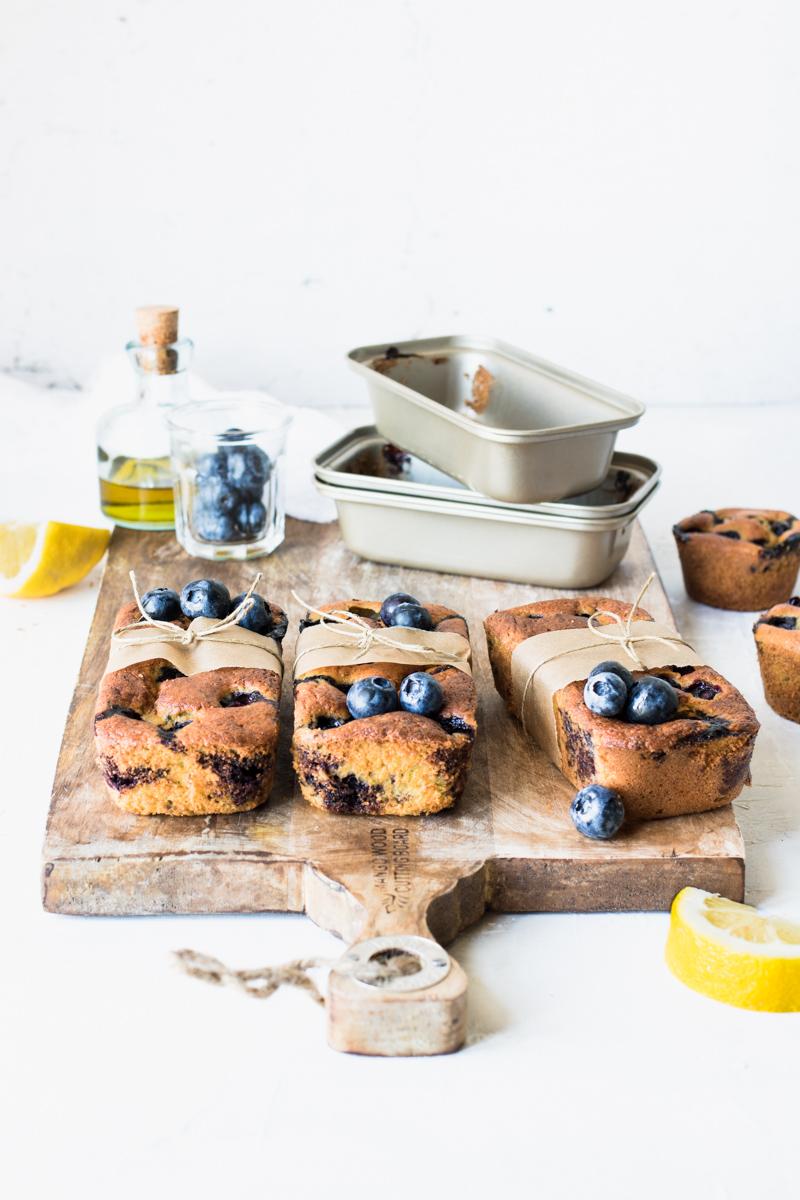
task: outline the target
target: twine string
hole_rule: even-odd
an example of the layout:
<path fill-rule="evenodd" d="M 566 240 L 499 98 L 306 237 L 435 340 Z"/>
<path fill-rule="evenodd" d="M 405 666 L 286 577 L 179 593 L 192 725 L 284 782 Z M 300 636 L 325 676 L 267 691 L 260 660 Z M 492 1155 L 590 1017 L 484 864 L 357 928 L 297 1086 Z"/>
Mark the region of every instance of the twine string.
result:
<path fill-rule="evenodd" d="M 356 659 L 363 657 L 377 644 L 394 650 L 401 649 L 421 654 L 425 657 L 434 656 L 437 662 L 446 661 L 456 663 L 461 662 L 461 657 L 457 654 L 419 643 L 396 640 L 372 626 L 364 618 L 347 610 L 333 610 L 325 612 L 310 605 L 295 592 L 291 592 L 296 602 L 308 612 L 318 616 L 320 626 L 334 630 L 342 636 L 354 642 L 357 653 Z M 305 655 L 327 647 L 309 646 L 297 654 L 295 661 L 295 672 L 298 664 Z"/>
<path fill-rule="evenodd" d="M 311 958 L 294 960 L 284 964 L 247 970 L 233 970 L 215 958 L 190 949 L 184 949 L 174 952 L 175 961 L 188 976 L 219 986 L 232 986 L 257 999 L 267 999 L 283 986 L 292 986 L 306 992 L 315 1003 L 324 1007 L 326 999 L 310 973 L 315 970 L 336 968 L 349 973 L 356 973 L 360 981 L 380 985 L 393 979 L 413 973 L 419 969 L 419 962 L 415 955 L 403 953 L 381 961 L 370 961 L 351 964 L 341 959 Z"/>
<path fill-rule="evenodd" d="M 589 618 L 587 624 L 588 629 L 599 638 L 613 642 L 619 646 L 637 666 L 641 670 L 646 669 L 634 648 L 635 643 L 647 641 L 658 642 L 670 647 L 676 642 L 683 642 L 679 637 L 669 638 L 663 636 L 644 633 L 633 636 L 632 627 L 638 609 L 644 596 L 656 576 L 652 571 L 641 587 L 629 611 L 627 618 L 623 619 L 619 614 L 608 610 L 596 610 Z M 613 626 L 611 629 L 599 627 L 593 623 L 600 617 L 607 617 Z"/>
<path fill-rule="evenodd" d="M 262 573 L 258 571 L 240 602 L 226 617 L 216 621 L 214 625 L 202 630 L 189 628 L 184 630 L 173 623 L 151 617 L 145 610 L 142 603 L 136 579 L 135 573 L 132 569 L 129 574 L 135 599 L 141 618 L 113 632 L 112 640 L 145 645 L 156 642 L 173 642 L 187 647 L 197 642 L 210 639 L 236 645 L 236 639 L 219 636 L 228 629 L 238 624 L 240 619 L 252 606 L 254 593 L 262 578 Z M 132 631 L 142 632 L 145 625 L 152 627 L 156 632 L 152 634 L 133 638 L 124 636 Z"/>

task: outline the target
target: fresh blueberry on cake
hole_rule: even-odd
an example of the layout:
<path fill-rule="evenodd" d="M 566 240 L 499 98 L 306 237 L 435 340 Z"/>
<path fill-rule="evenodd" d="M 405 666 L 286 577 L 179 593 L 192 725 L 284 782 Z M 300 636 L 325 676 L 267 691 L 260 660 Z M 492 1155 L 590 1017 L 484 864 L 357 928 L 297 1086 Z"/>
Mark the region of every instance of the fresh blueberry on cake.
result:
<path fill-rule="evenodd" d="M 800 566 L 800 521 L 785 511 L 736 508 L 724 508 L 717 510 L 704 510 L 679 522 L 673 528 L 687 592 L 692 599 L 711 606 L 729 610 L 754 611 L 788 600 L 794 588 Z"/>
<path fill-rule="evenodd" d="M 148 591 L 142 596 L 142 606 L 147 615 L 156 620 L 172 621 L 181 616 L 180 596 L 173 590 L 165 587 L 159 587 Z"/>
<path fill-rule="evenodd" d="M 229 615 L 232 606 L 229 591 L 223 582 L 209 579 L 199 579 L 191 582 L 184 586 L 180 594 L 180 604 L 183 615 L 189 618 L 204 617 L 215 619 L 221 619 Z"/>
<path fill-rule="evenodd" d="M 238 619 L 237 624 L 253 632 L 267 636 L 272 634 L 274 629 L 273 616 L 264 599 L 259 594 L 251 594 L 250 603 L 245 611 Z M 231 602 L 231 610 L 235 609 L 245 600 L 245 592 L 233 598 Z"/>
<path fill-rule="evenodd" d="M 628 700 L 628 687 L 619 674 L 609 671 L 590 674 L 584 688 L 584 700 L 589 710 L 598 715 L 608 717 L 616 717 L 623 711 Z"/>
<path fill-rule="evenodd" d="M 405 677 L 400 687 L 399 697 L 400 705 L 404 710 L 426 716 L 433 716 L 441 710 L 444 702 L 444 695 L 441 687 L 434 676 L 426 672 L 413 672 Z"/>
<path fill-rule="evenodd" d="M 438 812 L 455 804 L 464 789 L 477 726 L 475 685 L 470 674 L 448 663 L 426 663 L 423 654 L 419 666 L 381 661 L 340 665 L 321 663 L 305 669 L 301 657 L 295 667 L 293 759 L 302 795 L 314 806 L 338 814 L 419 815 Z M 398 593 L 382 601 L 342 600 L 306 614 L 300 625 L 301 633 L 319 624 L 319 612 L 347 611 L 376 632 L 392 628 L 403 605 L 412 605 L 426 612 L 432 633 L 451 633 L 469 645 L 466 621 L 451 609 Z M 431 681 L 423 684 L 414 678 L 422 674 Z M 383 707 L 389 695 L 394 702 L 388 710 Z M 380 645 L 373 644 L 374 655 L 380 656 Z"/>
<path fill-rule="evenodd" d="M 358 719 L 368 718 L 396 710 L 398 706 L 398 697 L 395 685 L 388 679 L 378 675 L 357 680 L 351 685 L 346 696 L 346 704 L 351 717 Z"/>

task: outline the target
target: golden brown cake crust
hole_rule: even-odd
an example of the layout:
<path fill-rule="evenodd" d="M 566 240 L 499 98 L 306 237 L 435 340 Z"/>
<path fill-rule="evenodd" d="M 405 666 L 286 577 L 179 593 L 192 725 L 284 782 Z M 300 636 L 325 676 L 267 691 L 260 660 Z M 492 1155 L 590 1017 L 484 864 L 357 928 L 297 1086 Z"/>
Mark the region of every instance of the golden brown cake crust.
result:
<path fill-rule="evenodd" d="M 156 658 L 105 674 L 99 688 L 94 725 L 97 759 L 117 806 L 140 815 L 201 815 L 238 812 L 254 808 L 267 798 L 273 778 L 278 734 L 278 709 L 281 681 L 276 671 L 253 668 L 222 668 L 184 677 L 166 659 Z M 137 620 L 137 605 L 127 604 L 117 614 L 115 630 Z M 276 625 L 285 627 L 286 616 L 278 607 L 269 605 Z M 182 618 L 172 623 L 185 628 L 189 622 Z"/>
<path fill-rule="evenodd" d="M 463 792 L 477 726 L 475 685 L 470 675 L 453 667 L 396 664 L 381 662 L 301 672 L 296 676 L 293 751 L 294 763 L 303 797 L 312 805 L 332 812 L 380 815 L 419 815 L 437 812 L 454 804 Z M 434 676 L 444 692 L 444 705 L 436 717 L 425 717 L 400 710 L 369 718 L 351 719 L 346 704 L 347 689 L 357 679 L 379 675 L 389 679 L 397 688 L 408 673 L 425 670 Z M 348 600 L 321 606 L 322 613 L 338 609 L 354 613 L 375 628 L 381 627 L 380 602 Z M 440 605 L 426 604 L 435 629 L 469 638 L 465 620 L 453 611 Z M 318 623 L 307 615 L 301 627 Z"/>
<path fill-rule="evenodd" d="M 704 510 L 680 521 L 673 528 L 687 592 L 692 599 L 711 606 L 736 611 L 756 611 L 787 600 L 793 591 L 800 565 L 800 521 L 785 511 L 736 508 L 723 508 L 716 510 Z"/>
<path fill-rule="evenodd" d="M 772 709 L 781 716 L 794 722 L 800 723 L 800 597 L 795 596 L 784 603 L 776 605 L 761 615 L 754 627 L 754 634 L 766 700 Z"/>
<path fill-rule="evenodd" d="M 629 818 L 640 819 L 675 816 L 710 810 L 730 803 L 749 779 L 749 765 L 758 724 L 755 714 L 739 692 L 718 673 L 707 667 L 665 667 L 632 672 L 635 679 L 647 673 L 665 678 L 680 693 L 677 718 L 654 727 L 597 716 L 590 711 L 583 700 L 584 680 L 575 681 L 560 689 L 554 697 L 561 770 L 577 790 L 595 782 L 620 792 Z M 493 614 L 485 622 L 490 658 L 498 691 L 511 704 L 511 654 L 524 638 L 561 628 L 580 628 L 592 613 L 604 608 L 626 618 L 631 606 L 606 598 L 588 597 L 540 602 Z M 652 619 L 638 609 L 637 619 Z"/>

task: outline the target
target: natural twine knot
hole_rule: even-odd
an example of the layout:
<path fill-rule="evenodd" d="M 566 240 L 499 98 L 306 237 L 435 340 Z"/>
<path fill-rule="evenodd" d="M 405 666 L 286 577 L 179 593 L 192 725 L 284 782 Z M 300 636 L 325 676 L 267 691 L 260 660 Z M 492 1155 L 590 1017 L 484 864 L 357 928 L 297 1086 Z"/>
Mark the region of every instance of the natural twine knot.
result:
<path fill-rule="evenodd" d="M 458 664 L 462 661 L 459 655 L 423 644 L 406 641 L 401 642 L 369 624 L 365 619 L 347 610 L 333 610 L 325 612 L 310 605 L 293 590 L 292 597 L 307 611 L 315 614 L 320 618 L 319 625 L 325 628 L 335 628 L 337 633 L 354 642 L 358 658 L 366 655 L 375 644 L 395 650 L 399 648 L 423 655 L 435 657 L 437 663 L 446 661 Z M 299 662 L 306 654 L 315 651 L 319 647 L 309 647 L 298 654 L 295 661 L 295 671 Z"/>
<path fill-rule="evenodd" d="M 238 624 L 240 619 L 252 606 L 254 593 L 262 578 L 262 573 L 258 572 L 238 605 L 226 616 L 204 630 L 193 628 L 183 629 L 171 622 L 153 618 L 144 610 L 136 580 L 135 573 L 132 569 L 129 574 L 135 599 L 141 618 L 113 632 L 112 640 L 146 645 L 152 642 L 172 642 L 188 647 L 197 642 L 210 639 L 235 644 L 237 640 L 219 636 L 228 629 Z M 132 631 L 142 632 L 144 625 L 152 627 L 156 632 L 151 635 L 131 637 L 124 636 Z"/>
<path fill-rule="evenodd" d="M 639 606 L 655 575 L 653 571 L 644 582 L 629 611 L 627 618 L 623 619 L 619 614 L 608 610 L 596 610 L 589 618 L 587 624 L 590 631 L 600 638 L 615 643 L 641 670 L 646 669 L 634 648 L 635 643 L 657 641 L 672 647 L 677 639 L 671 639 L 657 635 L 644 633 L 636 635 L 632 634 L 632 627 Z M 613 628 L 598 626 L 594 622 L 599 617 L 607 617 L 612 624 Z"/>

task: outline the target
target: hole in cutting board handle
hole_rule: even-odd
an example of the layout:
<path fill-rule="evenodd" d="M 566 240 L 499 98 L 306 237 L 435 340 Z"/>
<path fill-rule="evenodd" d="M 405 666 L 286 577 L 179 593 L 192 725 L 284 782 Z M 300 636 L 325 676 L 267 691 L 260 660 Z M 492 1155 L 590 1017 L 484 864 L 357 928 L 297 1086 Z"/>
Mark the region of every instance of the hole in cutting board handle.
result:
<path fill-rule="evenodd" d="M 366 987 L 389 992 L 402 992 L 424 990 L 442 981 L 450 971 L 451 961 L 446 952 L 436 943 L 430 939 L 413 935 L 397 935 L 372 938 L 352 946 L 345 956 L 344 964 L 352 978 Z"/>

